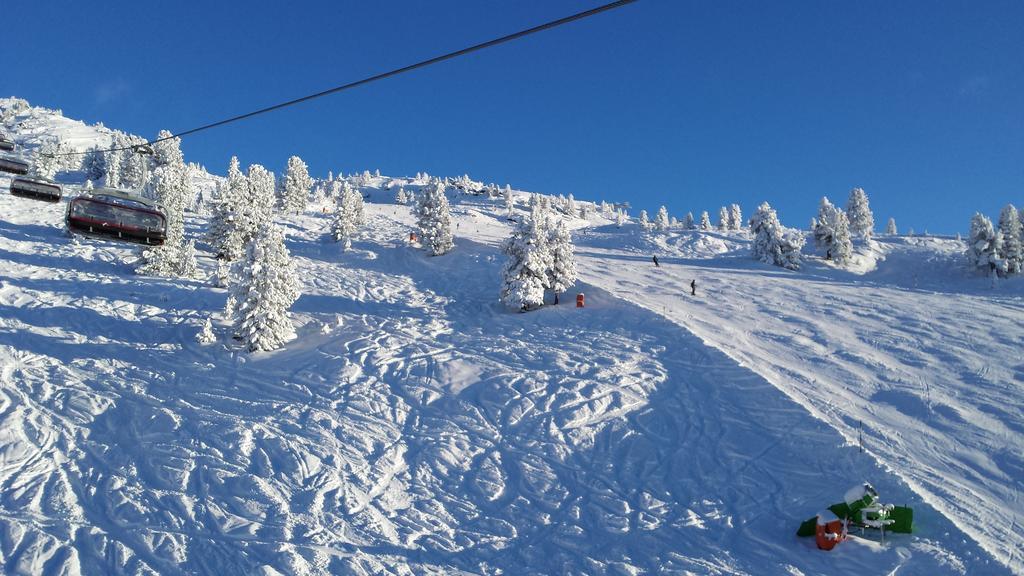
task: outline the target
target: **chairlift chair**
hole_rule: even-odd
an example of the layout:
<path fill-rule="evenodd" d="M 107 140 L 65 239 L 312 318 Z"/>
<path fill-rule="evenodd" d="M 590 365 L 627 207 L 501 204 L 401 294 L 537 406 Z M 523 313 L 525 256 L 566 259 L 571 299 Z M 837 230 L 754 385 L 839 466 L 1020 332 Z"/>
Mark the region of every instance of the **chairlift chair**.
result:
<path fill-rule="evenodd" d="M 113 189 L 102 188 L 76 196 L 69 202 L 66 218 L 66 225 L 69 232 L 150 245 L 162 245 L 166 238 L 166 210 L 158 204 L 125 191 Z"/>
<path fill-rule="evenodd" d="M 11 173 L 18 175 L 26 175 L 29 173 L 30 165 L 26 162 L 14 158 L 6 157 L 0 157 L 0 171 Z"/>
<path fill-rule="evenodd" d="M 50 202 L 59 202 L 62 197 L 62 188 L 59 184 L 49 181 L 40 179 L 23 177 L 19 177 L 13 179 L 10 185 L 10 193 L 15 196 L 28 198 Z"/>
<path fill-rule="evenodd" d="M 15 143 L 12 141 L 1 135 L 0 136 L 0 151 L 13 152 L 15 149 Z"/>

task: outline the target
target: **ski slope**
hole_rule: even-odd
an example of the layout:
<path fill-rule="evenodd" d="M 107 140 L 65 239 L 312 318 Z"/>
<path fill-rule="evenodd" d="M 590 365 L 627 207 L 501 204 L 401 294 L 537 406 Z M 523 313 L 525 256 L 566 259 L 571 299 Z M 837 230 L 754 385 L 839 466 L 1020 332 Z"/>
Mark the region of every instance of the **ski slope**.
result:
<path fill-rule="evenodd" d="M 574 574 L 1022 574 L 1019 491 L 1021 482 L 1021 282 L 1009 281 L 994 289 L 956 268 L 953 239 L 887 238 L 863 258 L 857 274 L 837 271 L 813 259 L 797 274 L 749 261 L 743 234 L 682 232 L 645 236 L 600 219 L 572 221 L 587 307 L 549 306 L 527 314 L 510 313 L 497 303 L 502 240 L 510 230 L 501 201 L 453 194 L 456 250 L 432 259 L 406 241 L 414 223 L 409 207 L 395 205 L 385 177 L 366 183 L 368 223 L 348 253 L 326 239 L 328 214 L 280 217 L 302 282 L 302 296 L 291 309 L 299 337 L 279 352 L 249 354 L 228 338 L 220 316 L 227 294 L 207 278 L 168 281 L 133 274 L 137 247 L 67 237 L 61 224 L 65 204 L 49 205 L 0 193 L 0 569 L 2 573 L 247 574 L 569 573 Z M 827 554 L 794 534 L 798 525 L 861 481 L 872 481 L 886 501 L 914 507 L 916 534 L 856 537 Z M 194 337 L 210 314 L 217 321 L 218 343 L 200 346 Z M 191 215 L 187 233 L 199 238 L 206 226 L 204 216 Z M 209 253 L 200 253 L 204 275 L 216 270 Z M 687 296 L 696 277 L 699 297 Z"/>
<path fill-rule="evenodd" d="M 947 238 L 880 238 L 872 249 L 860 248 L 859 274 L 836 270 L 814 258 L 798 273 L 768 268 L 749 260 L 749 243 L 743 235 L 683 233 L 638 240 L 631 251 L 607 249 L 617 234 L 600 231 L 584 235 L 579 249 L 592 257 L 583 259 L 587 279 L 610 281 L 616 294 L 664 315 L 743 365 L 750 366 L 817 417 L 835 427 L 850 442 L 859 443 L 907 483 L 930 504 L 955 521 L 991 553 L 1020 570 L 1024 536 L 1013 527 L 1024 508 L 1019 497 L 1024 479 L 1024 426 L 1024 357 L 1021 352 L 1024 314 L 1024 283 L 1015 277 L 992 289 L 990 281 L 970 276 L 962 265 L 963 242 Z M 658 251 L 662 268 L 652 269 L 636 251 Z M 687 297 L 692 279 L 700 286 L 698 298 Z"/>
<path fill-rule="evenodd" d="M 60 229 L 60 208 L 3 195 L 0 251 L 7 271 L 1 291 L 4 394 L 3 562 L 8 572 L 71 570 L 176 573 L 439 571 L 625 572 L 762 573 L 765 565 L 779 566 L 779 573 L 814 573 L 836 569 L 882 572 L 894 570 L 999 571 L 951 523 L 918 499 L 908 487 L 763 378 L 670 321 L 594 286 L 586 286 L 588 308 L 558 306 L 523 315 L 500 310 L 493 295 L 500 261 L 491 242 L 461 237 L 456 253 L 433 259 L 404 244 L 410 219 L 407 208 L 372 204 L 365 239 L 344 255 L 322 238 L 325 217 L 296 218 L 288 223 L 290 246 L 305 280 L 304 294 L 294 307 L 300 337 L 284 351 L 251 355 L 230 345 L 200 346 L 192 339 L 205 316 L 223 306 L 225 292 L 196 281 L 170 282 L 131 275 L 132 250 L 109 243 L 71 241 Z M 920 524 L 936 528 L 882 547 L 863 540 L 827 555 L 792 535 L 796 524 L 861 479 L 871 479 L 888 498 L 916 505 Z M 457 207 L 459 230 L 502 227 L 482 211 Z"/>

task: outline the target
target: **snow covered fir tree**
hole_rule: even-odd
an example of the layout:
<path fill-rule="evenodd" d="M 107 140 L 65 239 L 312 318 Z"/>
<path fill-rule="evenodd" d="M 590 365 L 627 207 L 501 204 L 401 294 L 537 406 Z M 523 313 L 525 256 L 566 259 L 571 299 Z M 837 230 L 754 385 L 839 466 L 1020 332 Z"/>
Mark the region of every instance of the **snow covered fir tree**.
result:
<path fill-rule="evenodd" d="M 1006 262 L 999 257 L 999 247 L 1002 241 L 1002 234 L 994 228 L 990 219 L 981 213 L 976 213 L 971 220 L 971 228 L 967 243 L 967 255 L 970 265 L 985 274 L 993 277 L 1006 270 Z"/>
<path fill-rule="evenodd" d="M 84 155 L 82 167 L 85 173 L 86 179 L 93 182 L 98 182 L 106 174 L 106 162 L 103 153 L 99 147 L 94 146 Z"/>
<path fill-rule="evenodd" d="M 702 211 L 700 220 L 699 229 L 704 231 L 708 231 L 712 229 L 712 226 L 709 215 L 707 211 Z"/>
<path fill-rule="evenodd" d="M 512 219 L 514 212 L 515 204 L 511 189 L 507 185 L 502 194 L 504 201 L 506 216 L 508 219 Z"/>
<path fill-rule="evenodd" d="M 567 290 L 576 282 L 577 276 L 574 245 L 565 219 L 553 217 L 541 202 L 535 202 L 529 215 L 521 220 L 511 235 L 502 245 L 501 250 L 508 257 L 502 271 L 502 282 L 499 299 L 509 307 L 521 311 L 532 310 L 543 306 L 546 290 L 552 291 L 555 305 L 559 302 L 559 295 Z"/>
<path fill-rule="evenodd" d="M 521 311 L 527 311 L 543 306 L 545 289 L 548 283 L 552 260 L 546 227 L 546 219 L 539 204 L 535 204 L 529 216 L 522 219 L 510 237 L 502 244 L 501 251 L 508 257 L 502 272 L 502 283 L 500 291 L 500 300 L 508 307 Z"/>
<path fill-rule="evenodd" d="M 197 342 L 201 344 L 211 344 L 217 340 L 216 334 L 213 329 L 212 318 L 207 317 L 201 330 L 197 333 L 196 338 Z"/>
<path fill-rule="evenodd" d="M 801 250 L 804 244 L 804 236 L 797 231 L 786 229 L 779 223 L 775 210 L 766 202 L 761 204 L 751 220 L 750 226 L 754 239 L 752 245 L 752 254 L 754 258 L 762 262 L 793 270 L 799 269 L 801 264 Z"/>
<path fill-rule="evenodd" d="M 432 256 L 436 256 L 445 254 L 454 248 L 454 243 L 449 203 L 445 193 L 445 187 L 441 180 L 434 178 L 423 189 L 419 195 L 416 208 L 417 224 L 420 235 L 420 241 Z"/>
<path fill-rule="evenodd" d="M 642 231 L 646 231 L 650 230 L 651 226 L 649 219 L 648 214 L 646 210 L 641 210 L 638 217 L 638 225 Z"/>
<path fill-rule="evenodd" d="M 833 228 L 832 243 L 830 249 L 831 259 L 839 266 L 845 266 L 851 263 L 853 256 L 853 247 L 849 223 L 845 211 L 837 210 L 835 216 L 833 223 L 834 229 Z"/>
<path fill-rule="evenodd" d="M 654 227 L 657 231 L 662 232 L 667 231 L 670 225 L 668 212 L 666 207 L 663 204 L 659 209 L 654 222 Z"/>
<path fill-rule="evenodd" d="M 288 250 L 284 244 L 284 235 L 275 223 L 262 223 L 254 238 L 247 248 L 245 258 L 238 263 L 231 295 L 234 302 L 231 307 L 233 330 L 249 351 L 270 351 L 281 347 L 296 335 L 288 310 L 300 295 L 299 285 Z"/>
<path fill-rule="evenodd" d="M 739 204 L 731 204 L 729 214 L 730 229 L 738 231 L 743 229 L 744 225 L 743 221 L 741 208 Z"/>
<path fill-rule="evenodd" d="M 971 218 L 969 232 L 965 242 L 966 246 L 964 252 L 969 268 L 991 278 L 1014 276 L 1024 271 L 1024 218 L 1013 204 L 1006 204 L 1001 211 L 996 226 L 985 214 L 977 213 Z M 960 240 L 959 233 L 956 240 Z"/>
<path fill-rule="evenodd" d="M 570 216 L 574 216 L 578 214 L 578 208 L 573 194 L 570 193 L 564 202 L 563 207 L 563 213 Z"/>
<path fill-rule="evenodd" d="M 816 218 L 812 219 L 811 231 L 814 239 L 815 247 L 825 252 L 825 256 L 827 260 L 831 259 L 835 241 L 835 231 L 839 210 L 831 203 L 827 197 L 822 197 L 819 203 L 819 209 Z"/>
<path fill-rule="evenodd" d="M 145 155 L 137 153 L 132 147 L 144 144 L 145 140 L 140 137 L 119 132 L 115 132 L 114 139 L 115 146 L 122 149 L 118 151 L 117 161 L 118 165 L 117 175 L 119 179 L 116 187 L 132 190 L 143 190 L 146 184 L 148 159 Z"/>
<path fill-rule="evenodd" d="M 241 170 L 238 158 L 232 155 L 225 180 L 218 184 L 217 195 L 213 202 L 212 214 L 207 234 L 207 239 L 217 257 L 229 261 L 237 260 L 244 252 L 250 227 L 246 206 L 248 194 L 248 180 Z"/>
<path fill-rule="evenodd" d="M 357 190 L 346 182 L 338 190 L 337 204 L 331 226 L 331 233 L 335 242 L 341 242 L 343 250 L 348 250 L 351 246 L 351 241 L 357 230 L 363 223 L 363 197 Z"/>
<path fill-rule="evenodd" d="M 297 213 L 303 212 L 306 208 L 312 184 L 312 179 L 309 174 L 307 165 L 297 156 L 292 156 L 288 160 L 282 186 L 282 194 L 280 202 L 281 208 L 284 212 Z"/>
<path fill-rule="evenodd" d="M 848 217 L 850 233 L 854 236 L 859 238 L 868 239 L 872 236 L 874 228 L 874 217 L 869 205 L 868 196 L 862 188 L 855 188 L 851 190 L 845 211 Z"/>
<path fill-rule="evenodd" d="M 575 248 L 568 228 L 563 220 L 560 218 L 555 221 L 554 225 L 549 225 L 547 246 L 551 260 L 547 274 L 547 280 L 545 287 L 553 292 L 555 304 L 559 303 L 559 295 L 574 285 L 577 279 L 577 272 L 575 258 Z"/>
<path fill-rule="evenodd" d="M 32 166 L 32 176 L 48 181 L 52 181 L 56 174 L 58 167 L 58 158 L 55 156 L 58 152 L 58 145 L 52 140 L 47 140 L 40 148 L 35 157 Z"/>
<path fill-rule="evenodd" d="M 271 221 L 274 214 L 276 181 L 274 174 L 261 165 L 255 164 L 249 166 L 246 177 L 248 188 L 246 199 L 242 204 L 242 211 L 244 216 L 239 222 L 244 226 L 243 237 L 247 243 L 254 237 L 263 225 Z"/>
<path fill-rule="evenodd" d="M 166 211 L 166 237 L 162 245 L 144 250 L 138 272 L 142 274 L 157 276 L 190 278 L 197 276 L 197 267 L 194 241 L 185 239 L 185 209 L 191 186 L 189 175 L 180 146 L 180 139 L 170 138 L 171 132 L 161 130 L 154 148 L 154 166 L 150 185 L 151 194 Z"/>
<path fill-rule="evenodd" d="M 1024 266 L 1024 250 L 1022 246 L 1024 242 L 1024 233 L 1022 233 L 1022 223 L 1019 212 L 1013 204 L 1008 204 L 1001 210 L 998 225 L 999 232 L 1001 236 L 997 251 L 998 258 L 1003 261 L 1006 274 L 1019 274 Z"/>

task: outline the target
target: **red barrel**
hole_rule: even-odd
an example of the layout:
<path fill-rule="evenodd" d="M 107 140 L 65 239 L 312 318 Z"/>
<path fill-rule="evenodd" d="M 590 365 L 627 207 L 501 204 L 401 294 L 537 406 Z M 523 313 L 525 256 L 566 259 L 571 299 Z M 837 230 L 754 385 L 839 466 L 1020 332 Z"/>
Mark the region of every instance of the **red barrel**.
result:
<path fill-rule="evenodd" d="M 826 550 L 831 550 L 839 543 L 847 538 L 847 529 L 845 523 L 828 510 L 818 514 L 816 529 L 816 542 L 819 549 Z"/>

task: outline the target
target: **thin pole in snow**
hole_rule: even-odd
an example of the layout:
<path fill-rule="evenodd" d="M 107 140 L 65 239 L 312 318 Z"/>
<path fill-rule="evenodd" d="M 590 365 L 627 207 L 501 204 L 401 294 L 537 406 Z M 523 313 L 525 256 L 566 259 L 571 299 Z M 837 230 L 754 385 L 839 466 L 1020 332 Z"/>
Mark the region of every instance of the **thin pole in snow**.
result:
<path fill-rule="evenodd" d="M 863 440 L 862 421 L 858 420 L 858 434 L 859 452 L 862 453 L 864 452 Z"/>

